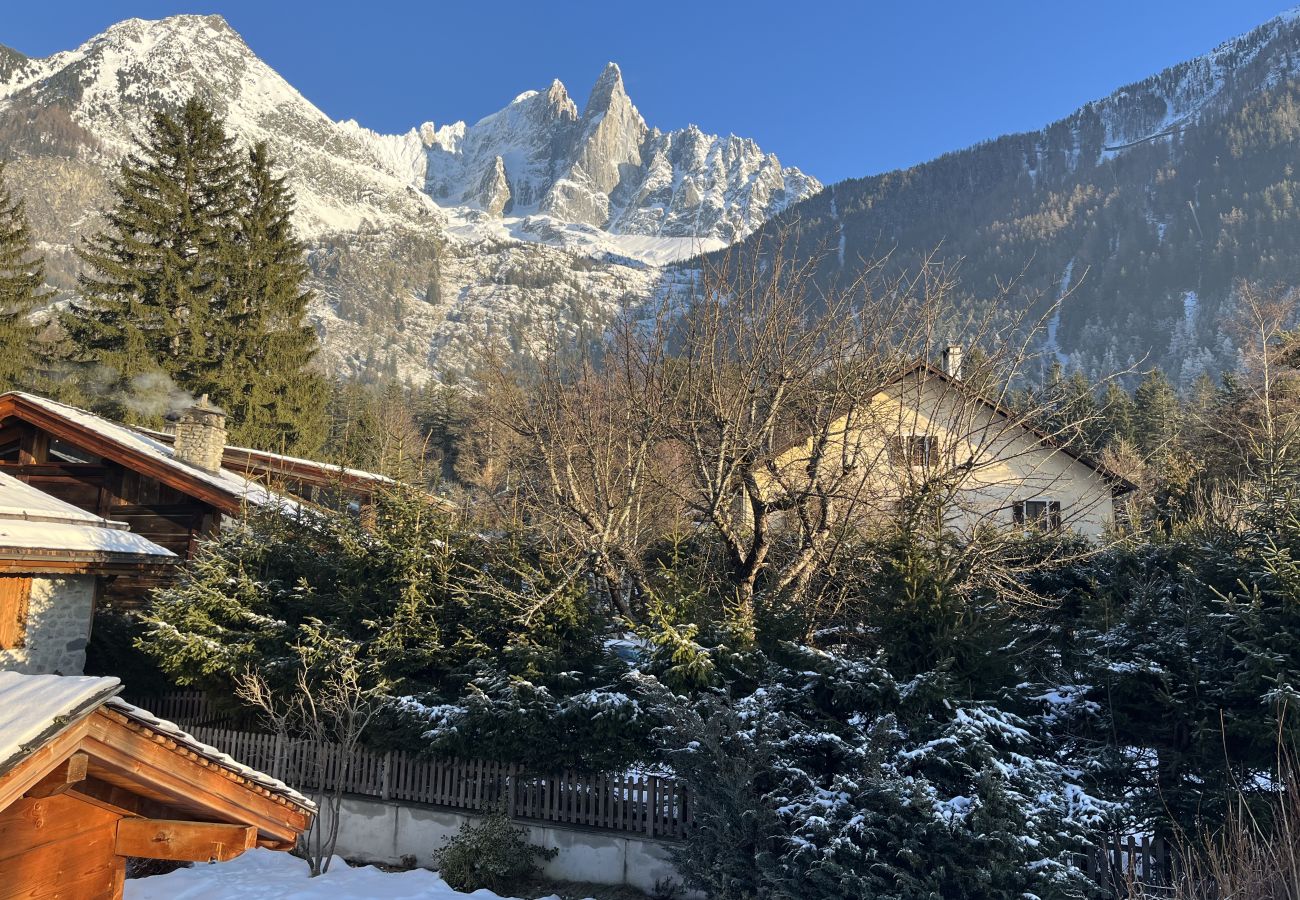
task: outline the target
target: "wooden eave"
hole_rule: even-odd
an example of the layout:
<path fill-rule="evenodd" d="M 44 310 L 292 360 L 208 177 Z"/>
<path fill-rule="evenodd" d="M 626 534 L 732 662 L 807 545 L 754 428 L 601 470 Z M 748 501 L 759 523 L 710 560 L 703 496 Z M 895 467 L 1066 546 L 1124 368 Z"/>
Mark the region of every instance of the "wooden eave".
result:
<path fill-rule="evenodd" d="M 91 429 L 58 415 L 20 395 L 9 394 L 0 397 L 0 418 L 16 417 L 47 432 L 52 435 L 154 479 L 199 500 L 228 515 L 237 516 L 242 512 L 244 498 L 222 489 L 195 474 L 191 477 L 181 465 L 167 465 L 151 455 L 121 444 Z"/>
<path fill-rule="evenodd" d="M 14 548 L 0 548 L 0 573 L 13 574 L 112 575 L 143 574 L 162 574 L 168 572 L 181 561 L 180 557 L 94 551 Z"/>
<path fill-rule="evenodd" d="M 256 845 L 286 850 L 310 824 L 314 812 L 292 798 L 272 790 L 116 710 L 100 706 L 73 719 L 0 776 L 0 811 L 27 795 L 39 796 L 48 791 L 49 778 L 75 754 L 86 754 L 80 779 L 64 786 L 64 795 L 128 817 L 229 824 L 256 828 Z"/>

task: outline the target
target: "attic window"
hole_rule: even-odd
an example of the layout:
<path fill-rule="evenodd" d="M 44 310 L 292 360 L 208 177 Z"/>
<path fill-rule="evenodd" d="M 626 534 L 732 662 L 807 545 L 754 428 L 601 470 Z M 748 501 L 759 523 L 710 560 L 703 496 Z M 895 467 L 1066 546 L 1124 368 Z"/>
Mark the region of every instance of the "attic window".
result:
<path fill-rule="evenodd" d="M 103 462 L 100 457 L 81 448 L 56 438 L 51 441 L 49 449 L 50 457 L 59 461 L 70 463 L 86 463 L 90 464 Z"/>
<path fill-rule="evenodd" d="M 1020 500 L 1012 503 L 1013 521 L 1016 526 L 1032 528 L 1042 531 L 1060 531 L 1062 527 L 1061 505 L 1059 501 L 1042 499 L 1036 500 Z"/>
<path fill-rule="evenodd" d="M 920 435 L 905 435 L 892 437 L 889 446 L 890 461 L 895 465 L 909 465 L 915 467 L 931 466 L 938 461 L 938 447 L 937 440 L 934 436 L 922 434 Z"/>
<path fill-rule="evenodd" d="M 23 576 L 0 576 L 0 650 L 9 650 L 25 647 L 28 612 L 32 583 L 32 578 Z"/>

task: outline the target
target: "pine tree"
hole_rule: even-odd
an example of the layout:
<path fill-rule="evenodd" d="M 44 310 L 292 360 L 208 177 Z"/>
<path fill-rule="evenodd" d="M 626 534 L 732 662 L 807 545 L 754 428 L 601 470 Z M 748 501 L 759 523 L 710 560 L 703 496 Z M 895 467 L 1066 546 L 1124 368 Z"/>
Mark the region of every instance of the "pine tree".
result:
<path fill-rule="evenodd" d="M 0 162 L 0 390 L 30 386 L 36 378 L 39 360 L 36 348 L 37 326 L 31 321 L 31 315 L 50 295 L 43 289 L 44 275 L 44 260 L 33 252 L 31 232 L 26 219 L 23 201 L 13 197 L 3 181 L 4 165 Z"/>
<path fill-rule="evenodd" d="M 1135 413 L 1133 398 L 1117 382 L 1111 382 L 1107 387 L 1102 399 L 1100 447 L 1116 446 L 1121 442 L 1131 445 L 1135 443 L 1134 417 Z"/>
<path fill-rule="evenodd" d="M 220 366 L 218 326 L 225 312 L 225 273 L 237 224 L 243 181 L 240 160 L 212 109 L 194 97 L 174 116 L 158 112 L 134 152 L 123 162 L 113 187 L 114 206 L 105 213 L 106 226 L 78 251 L 88 270 L 80 279 L 81 296 L 63 317 L 75 361 L 94 365 L 98 377 L 120 392 L 137 376 L 161 372 L 188 389 L 201 389 L 215 380 L 214 370 Z M 116 399 L 100 403 L 106 411 L 128 418 L 140 417 Z"/>
<path fill-rule="evenodd" d="M 310 367 L 319 345 L 315 332 L 303 319 L 313 294 L 302 286 L 307 274 L 303 246 L 295 236 L 291 222 L 295 202 L 284 178 L 271 173 L 274 163 L 264 142 L 248 152 L 245 180 L 245 195 L 231 252 L 225 315 L 214 325 L 216 357 L 211 361 L 212 383 L 199 386 L 228 411 L 234 440 L 259 448 L 304 453 L 316 451 L 324 440 L 326 388 L 324 378 Z"/>
<path fill-rule="evenodd" d="M 1134 393 L 1134 427 L 1137 447 L 1147 458 L 1167 455 L 1181 430 L 1181 414 L 1177 397 L 1168 379 L 1160 369 L 1152 369 L 1146 373 Z"/>

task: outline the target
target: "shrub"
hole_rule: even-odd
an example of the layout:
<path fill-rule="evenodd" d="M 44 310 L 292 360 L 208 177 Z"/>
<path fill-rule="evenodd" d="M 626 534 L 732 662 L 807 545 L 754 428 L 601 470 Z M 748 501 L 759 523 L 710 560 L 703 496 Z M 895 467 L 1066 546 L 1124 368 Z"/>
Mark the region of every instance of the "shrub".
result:
<path fill-rule="evenodd" d="M 453 838 L 447 839 L 436 853 L 439 874 L 455 891 L 470 892 L 483 888 L 496 892 L 507 890 L 518 881 L 539 874 L 542 861 L 552 859 L 559 851 L 554 848 L 545 848 L 528 843 L 525 829 L 513 825 L 503 809 L 498 808 L 476 825 L 467 822 Z"/>

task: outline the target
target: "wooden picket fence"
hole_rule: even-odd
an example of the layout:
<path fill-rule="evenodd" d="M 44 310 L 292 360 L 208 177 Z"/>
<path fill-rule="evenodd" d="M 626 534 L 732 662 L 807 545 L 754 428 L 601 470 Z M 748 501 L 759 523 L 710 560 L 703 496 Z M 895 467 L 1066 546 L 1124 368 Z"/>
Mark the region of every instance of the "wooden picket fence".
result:
<path fill-rule="evenodd" d="M 549 775 L 532 775 L 516 765 L 487 760 L 427 757 L 399 752 L 376 752 L 359 748 L 349 754 L 333 743 L 287 739 L 267 733 L 185 724 L 191 735 L 244 763 L 306 792 L 341 782 L 345 793 L 396 801 L 415 802 L 471 812 L 485 812 L 502 805 L 512 818 L 639 834 L 663 840 L 680 840 L 691 827 L 691 806 L 685 785 L 670 777 L 641 773 L 586 774 L 567 772 Z"/>
<path fill-rule="evenodd" d="M 1163 838 L 1126 836 L 1113 837 L 1102 847 L 1096 848 L 1082 864 L 1091 878 L 1117 898 L 1127 898 L 1140 886 L 1146 895 L 1160 895 L 1162 890 L 1172 884 L 1177 870 L 1179 855 L 1175 847 Z"/>

